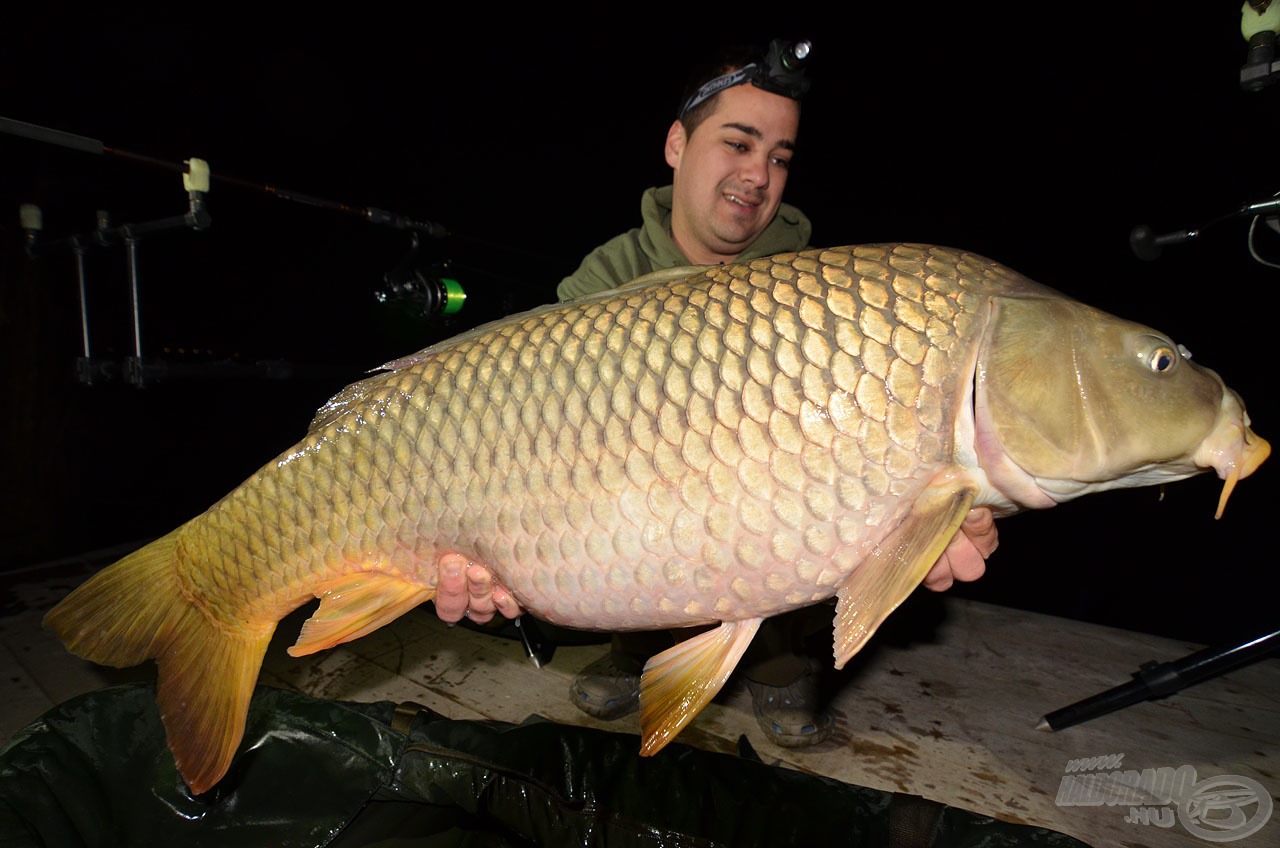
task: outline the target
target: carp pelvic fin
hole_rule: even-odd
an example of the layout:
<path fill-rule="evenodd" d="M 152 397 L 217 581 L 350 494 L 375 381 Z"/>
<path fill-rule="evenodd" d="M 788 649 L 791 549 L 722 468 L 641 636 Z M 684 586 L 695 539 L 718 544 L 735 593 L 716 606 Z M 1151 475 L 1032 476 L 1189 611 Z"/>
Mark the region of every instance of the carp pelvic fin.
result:
<path fill-rule="evenodd" d="M 641 679 L 641 756 L 652 756 L 668 744 L 720 690 L 747 648 L 763 620 L 756 618 L 734 622 L 724 622 L 718 627 L 681 642 L 651 658 L 645 665 Z"/>
<path fill-rule="evenodd" d="M 304 624 L 297 642 L 286 651 L 293 657 L 303 656 L 359 638 L 385 625 L 434 596 L 436 590 L 395 576 L 374 572 L 356 572 L 316 587 L 315 594 L 321 601 L 319 608 Z"/>
<path fill-rule="evenodd" d="M 840 669 L 864 646 L 880 625 L 923 580 L 958 530 L 973 502 L 976 492 L 972 487 L 931 486 L 917 500 L 907 517 L 853 572 L 838 590 L 834 642 L 835 668 Z"/>

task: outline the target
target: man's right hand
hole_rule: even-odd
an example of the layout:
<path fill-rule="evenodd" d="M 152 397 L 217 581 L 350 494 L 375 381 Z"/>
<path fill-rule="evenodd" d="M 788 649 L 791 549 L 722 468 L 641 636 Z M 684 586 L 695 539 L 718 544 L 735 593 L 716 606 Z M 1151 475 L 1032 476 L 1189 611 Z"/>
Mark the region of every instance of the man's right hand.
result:
<path fill-rule="evenodd" d="M 955 581 L 970 582 L 979 579 L 985 572 L 986 562 L 998 545 L 998 535 L 991 510 L 985 507 L 978 507 L 970 510 L 963 522 L 960 529 L 922 582 L 927 589 L 940 592 L 949 589 Z"/>

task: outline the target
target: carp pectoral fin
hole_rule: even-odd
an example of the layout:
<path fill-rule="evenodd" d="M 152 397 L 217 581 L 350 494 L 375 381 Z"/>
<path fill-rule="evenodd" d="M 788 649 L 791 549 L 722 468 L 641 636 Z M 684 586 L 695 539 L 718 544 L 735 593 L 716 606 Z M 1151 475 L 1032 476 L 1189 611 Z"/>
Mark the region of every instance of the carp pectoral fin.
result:
<path fill-rule="evenodd" d="M 835 668 L 840 669 L 863 647 L 880 625 L 923 580 L 958 530 L 973 502 L 976 492 L 972 487 L 931 486 L 916 502 L 907 517 L 853 572 L 838 590 L 834 642 Z"/>
<path fill-rule="evenodd" d="M 641 679 L 641 756 L 653 756 L 674 738 L 720 690 L 750 643 L 763 619 L 757 618 L 742 621 L 728 622 L 684 641 L 652 657 L 645 665 Z"/>
<path fill-rule="evenodd" d="M 436 589 L 378 572 L 356 572 L 317 587 L 314 594 L 321 600 L 319 608 L 304 624 L 297 642 L 286 651 L 292 656 L 303 656 L 359 638 L 379 628 L 433 597 Z"/>

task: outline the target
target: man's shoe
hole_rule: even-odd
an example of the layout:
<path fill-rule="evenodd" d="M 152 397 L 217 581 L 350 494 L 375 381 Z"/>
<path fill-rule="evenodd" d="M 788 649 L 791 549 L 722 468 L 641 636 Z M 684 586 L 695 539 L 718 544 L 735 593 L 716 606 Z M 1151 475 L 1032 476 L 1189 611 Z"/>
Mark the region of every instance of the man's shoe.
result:
<path fill-rule="evenodd" d="M 770 740 L 781 747 L 796 748 L 818 744 L 831 736 L 835 724 L 833 716 L 829 712 L 817 713 L 818 681 L 816 672 L 812 669 L 792 684 L 784 687 L 771 686 L 748 680 L 748 687 L 752 697 L 754 714 L 760 726 Z"/>
<path fill-rule="evenodd" d="M 571 699 L 575 706 L 589 715 L 605 720 L 615 720 L 636 711 L 639 707 L 640 685 L 640 675 L 623 670 L 616 665 L 610 652 L 586 666 L 573 681 L 570 688 Z"/>

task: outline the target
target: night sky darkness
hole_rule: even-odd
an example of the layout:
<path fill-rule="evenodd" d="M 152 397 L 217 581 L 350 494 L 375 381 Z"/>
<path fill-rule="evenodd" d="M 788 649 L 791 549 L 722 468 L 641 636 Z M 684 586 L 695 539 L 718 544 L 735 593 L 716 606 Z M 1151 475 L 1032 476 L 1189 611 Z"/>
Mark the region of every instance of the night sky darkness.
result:
<path fill-rule="evenodd" d="M 1244 93 L 1237 82 L 1245 56 L 1238 3 L 1193 4 L 1088 4 L 1095 12 L 1029 4 L 1015 17 L 957 9 L 934 14 L 915 5 L 740 24 L 661 20 L 621 28 L 554 21 L 410 17 L 214 21 L 203 28 L 139 17 L 76 18 L 68 4 L 0 35 L 0 115 L 98 139 L 112 147 L 171 161 L 202 157 L 219 173 L 360 206 L 372 205 L 445 225 L 459 237 L 423 244 L 423 263 L 449 261 L 470 295 L 465 311 L 448 322 L 420 317 L 411 305 L 378 305 L 372 294 L 409 248 L 406 233 L 215 182 L 208 199 L 212 228 L 143 239 L 140 255 L 144 352 L 186 362 L 288 360 L 300 376 L 290 380 L 175 380 L 140 390 L 119 385 L 78 386 L 73 373 L 79 343 L 74 266 L 66 251 L 25 259 L 17 205 L 39 203 L 49 239 L 91 229 L 97 208 L 124 224 L 185 212 L 180 177 L 164 170 L 0 135 L 0 366 L 3 414 L 0 568 L 10 569 L 160 534 L 204 509 L 302 434 L 316 406 L 364 370 L 488 319 L 554 299 L 554 286 L 595 245 L 638 222 L 640 192 L 670 179 L 661 148 L 688 65 L 709 45 L 807 35 L 816 52 L 787 199 L 814 219 L 816 245 L 902 240 L 947 244 L 984 254 L 1095 306 L 1167 331 L 1242 394 L 1260 435 L 1280 438 L 1274 387 L 1278 272 L 1249 258 L 1247 218 L 1222 223 L 1151 263 L 1133 257 L 1127 235 L 1139 223 L 1161 232 L 1196 226 L 1280 190 L 1275 157 L 1279 88 Z M 1272 462 L 1239 486 L 1222 522 L 1212 518 L 1220 483 L 1208 476 L 1167 487 L 1110 493 L 1001 522 L 1002 548 L 966 596 L 1213 644 L 1277 628 Z M 120 358 L 130 346 L 124 253 L 118 248 L 90 253 L 89 279 L 94 353 Z M 1258 251 L 1280 262 L 1280 237 L 1259 225 Z"/>

